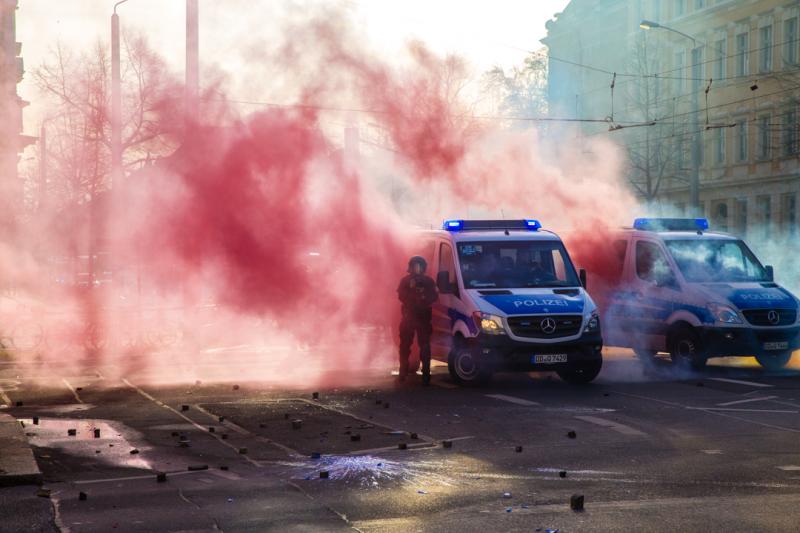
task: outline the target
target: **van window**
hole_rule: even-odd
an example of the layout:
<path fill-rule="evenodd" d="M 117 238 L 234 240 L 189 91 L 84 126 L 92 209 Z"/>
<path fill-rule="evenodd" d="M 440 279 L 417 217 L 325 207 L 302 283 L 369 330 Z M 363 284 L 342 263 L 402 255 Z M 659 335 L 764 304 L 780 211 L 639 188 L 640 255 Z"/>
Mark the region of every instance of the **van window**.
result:
<path fill-rule="evenodd" d="M 503 241 L 489 241 L 461 242 L 457 244 L 464 286 L 468 288 L 518 288 L 541 287 L 579 287 L 578 277 L 562 243 L 558 241 Z"/>
<path fill-rule="evenodd" d="M 440 244 L 439 267 L 437 272 L 447 271 L 449 274 L 449 280 L 452 284 L 456 282 L 455 273 L 455 267 L 452 248 L 449 244 L 443 243 Z"/>
<path fill-rule="evenodd" d="M 636 269 L 637 275 L 640 279 L 651 282 L 661 281 L 672 277 L 672 272 L 664 254 L 656 243 L 645 241 L 638 241 L 636 244 Z"/>
<path fill-rule="evenodd" d="M 687 282 L 756 282 L 769 281 L 766 271 L 755 256 L 741 240 L 704 239 L 671 239 L 664 242 Z"/>

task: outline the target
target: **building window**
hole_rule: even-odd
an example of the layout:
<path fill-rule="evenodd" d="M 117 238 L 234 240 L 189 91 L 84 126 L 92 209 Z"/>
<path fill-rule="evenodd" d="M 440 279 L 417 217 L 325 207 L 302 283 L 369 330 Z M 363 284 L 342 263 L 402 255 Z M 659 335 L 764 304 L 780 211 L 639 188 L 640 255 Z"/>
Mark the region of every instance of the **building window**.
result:
<path fill-rule="evenodd" d="M 675 16 L 681 16 L 685 14 L 686 10 L 686 0 L 674 0 L 675 4 Z"/>
<path fill-rule="evenodd" d="M 784 47 L 783 58 L 784 64 L 795 65 L 798 61 L 798 17 L 794 17 L 784 22 Z"/>
<path fill-rule="evenodd" d="M 748 144 L 747 125 L 747 121 L 743 119 L 736 125 L 737 147 L 737 161 L 743 162 L 748 160 Z"/>
<path fill-rule="evenodd" d="M 745 76 L 749 74 L 749 42 L 748 33 L 741 33 L 736 36 L 736 58 L 737 70 L 736 72 L 737 76 Z"/>
<path fill-rule="evenodd" d="M 794 110 L 790 110 L 785 114 L 784 135 L 784 155 L 789 156 L 796 155 L 798 152 L 798 133 L 797 112 Z"/>
<path fill-rule="evenodd" d="M 788 236 L 794 237 L 797 233 L 797 218 L 796 193 L 787 193 L 782 195 L 781 202 L 782 200 L 782 231 Z"/>
<path fill-rule="evenodd" d="M 770 196 L 758 196 L 756 199 L 756 205 L 758 217 L 757 221 L 760 225 L 760 233 L 764 238 L 768 238 L 770 234 L 771 218 L 771 200 Z"/>
<path fill-rule="evenodd" d="M 703 81 L 704 76 L 703 73 L 703 61 L 702 48 L 698 47 L 691 50 L 691 76 L 693 79 L 692 83 L 695 87 L 700 86 Z"/>
<path fill-rule="evenodd" d="M 723 128 L 719 128 L 716 130 L 715 143 L 715 162 L 719 165 L 724 165 L 725 161 L 726 130 Z"/>
<path fill-rule="evenodd" d="M 762 160 L 769 159 L 770 155 L 770 142 L 771 138 L 770 123 L 770 115 L 763 115 L 758 118 L 758 143 L 757 154 L 758 158 Z"/>
<path fill-rule="evenodd" d="M 741 199 L 736 199 L 735 204 L 735 227 L 734 229 L 737 234 L 741 236 L 745 236 L 747 231 L 747 201 L 746 197 Z"/>
<path fill-rule="evenodd" d="M 714 226 L 720 230 L 725 232 L 728 231 L 728 207 L 727 203 L 723 201 L 719 203 L 715 206 L 714 213 Z"/>
<path fill-rule="evenodd" d="M 684 90 L 685 64 L 685 58 L 686 56 L 685 51 L 680 51 L 675 53 L 675 60 L 674 69 L 676 73 L 675 80 L 675 88 L 676 92 L 680 92 Z"/>
<path fill-rule="evenodd" d="M 706 1 L 704 0 L 695 0 L 695 9 L 698 10 L 703 9 L 706 5 Z"/>
<path fill-rule="evenodd" d="M 770 72 L 772 69 L 772 50 L 773 46 L 772 25 L 761 27 L 760 32 L 760 51 L 759 55 L 760 59 L 760 63 L 759 68 L 762 73 Z"/>
<path fill-rule="evenodd" d="M 714 44 L 714 53 L 716 58 L 713 64 L 713 79 L 720 80 L 726 77 L 726 73 L 725 62 L 727 54 L 726 52 L 727 48 L 727 40 L 723 38 L 724 39 L 718 40 Z"/>

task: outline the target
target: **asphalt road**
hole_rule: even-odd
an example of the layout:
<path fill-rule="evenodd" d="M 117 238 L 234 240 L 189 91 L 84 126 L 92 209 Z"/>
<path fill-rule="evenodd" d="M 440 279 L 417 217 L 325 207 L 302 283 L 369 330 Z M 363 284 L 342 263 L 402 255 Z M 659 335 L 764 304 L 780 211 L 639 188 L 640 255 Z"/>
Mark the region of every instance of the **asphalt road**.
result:
<path fill-rule="evenodd" d="M 574 388 L 549 375 L 501 374 L 486 388 L 456 388 L 443 367 L 437 367 L 431 387 L 411 383 L 397 388 L 388 372 L 376 373 L 369 388 L 282 390 L 252 382 L 196 383 L 192 374 L 182 386 L 153 386 L 135 372 L 121 380 L 107 378 L 99 367 L 72 376 L 38 364 L 35 359 L 0 360 L 0 403 L 10 404 L 5 410 L 24 422 L 51 495 L 36 496 L 37 487 L 0 488 L 0 531 L 398 531 L 480 531 L 797 531 L 800 525 L 800 371 L 767 374 L 748 359 L 721 362 L 698 374 L 678 373 L 665 361 L 646 368 L 629 353 L 608 351 L 603 373 L 593 385 Z M 584 495 L 585 509 L 577 513 L 569 508 L 572 495 Z M 166 472 L 166 481 L 158 481 L 157 472 Z"/>

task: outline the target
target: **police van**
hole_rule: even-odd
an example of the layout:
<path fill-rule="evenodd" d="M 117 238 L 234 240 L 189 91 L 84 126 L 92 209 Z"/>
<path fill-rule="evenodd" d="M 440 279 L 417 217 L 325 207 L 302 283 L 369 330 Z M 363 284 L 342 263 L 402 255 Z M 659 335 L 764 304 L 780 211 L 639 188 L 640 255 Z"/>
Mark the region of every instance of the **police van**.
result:
<path fill-rule="evenodd" d="M 444 222 L 442 230 L 421 232 L 420 254 L 427 259 L 436 280 L 440 298 L 433 308 L 432 358 L 447 362 L 451 376 L 458 383 L 467 384 L 487 381 L 495 371 L 555 371 L 564 381 L 577 384 L 590 382 L 599 374 L 602 365 L 600 321 L 595 304 L 585 290 L 585 271 L 577 273 L 560 238 L 554 233 L 544 230 L 537 220 L 449 220 Z"/>
<path fill-rule="evenodd" d="M 773 281 L 773 267 L 763 265 L 742 240 L 728 234 L 710 231 L 707 219 L 640 218 L 635 220 L 633 227 L 620 231 L 613 241 L 620 277 L 615 289 L 598 295 L 603 310 L 604 336 L 607 345 L 631 348 L 646 362 L 661 352 L 668 352 L 674 362 L 701 369 L 709 358 L 729 356 L 754 356 L 766 369 L 779 369 L 787 364 L 794 350 L 799 348 L 798 298 Z"/>

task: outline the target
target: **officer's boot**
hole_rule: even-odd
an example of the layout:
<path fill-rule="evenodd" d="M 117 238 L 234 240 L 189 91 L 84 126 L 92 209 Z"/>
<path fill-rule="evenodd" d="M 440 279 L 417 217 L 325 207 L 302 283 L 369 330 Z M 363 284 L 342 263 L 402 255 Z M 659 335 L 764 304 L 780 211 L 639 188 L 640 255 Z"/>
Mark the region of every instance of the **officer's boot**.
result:
<path fill-rule="evenodd" d="M 408 362 L 407 357 L 405 360 L 401 360 L 397 380 L 400 383 L 404 382 L 408 373 Z"/>
<path fill-rule="evenodd" d="M 431 363 L 429 358 L 422 361 L 422 383 L 426 386 L 430 384 L 431 374 L 430 375 L 431 369 Z"/>

